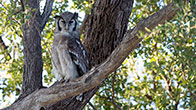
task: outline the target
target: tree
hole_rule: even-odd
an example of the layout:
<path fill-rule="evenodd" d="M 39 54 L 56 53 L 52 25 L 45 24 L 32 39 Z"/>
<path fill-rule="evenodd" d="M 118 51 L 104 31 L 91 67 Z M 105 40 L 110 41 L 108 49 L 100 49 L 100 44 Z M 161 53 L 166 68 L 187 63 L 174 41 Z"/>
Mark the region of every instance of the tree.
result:
<path fill-rule="evenodd" d="M 14 68 L 16 70 L 23 70 L 23 78 L 21 95 L 17 101 L 5 109 L 39 109 L 43 108 L 50 109 L 82 109 L 89 101 L 96 92 L 104 80 L 113 72 L 112 80 L 106 79 L 106 82 L 114 81 L 116 74 L 120 73 L 117 69 L 131 52 L 136 48 L 140 46 L 137 45 L 144 39 L 144 41 L 140 47 L 135 53 L 135 57 L 140 54 L 144 54 L 145 58 L 151 57 L 151 61 L 146 60 L 145 64 L 147 69 L 147 73 L 152 77 L 152 80 L 144 76 L 144 80 L 143 83 L 136 83 L 137 87 L 131 83 L 129 85 L 132 91 L 136 93 L 132 95 L 139 105 L 135 108 L 145 107 L 150 103 L 155 102 L 158 107 L 178 108 L 179 99 L 181 90 L 180 86 L 189 86 L 187 95 L 191 94 L 191 100 L 195 100 L 194 81 L 195 68 L 194 63 L 195 59 L 194 48 L 192 48 L 180 47 L 178 43 L 186 45 L 195 45 L 195 23 L 191 24 L 195 19 L 193 21 L 189 18 L 196 10 L 189 8 L 194 6 L 193 2 L 190 3 L 186 2 L 172 2 L 160 9 L 161 5 L 158 7 L 153 7 L 153 5 L 144 1 L 138 4 L 133 8 L 133 0 L 124 0 L 120 1 L 116 0 L 76 1 L 74 1 L 78 8 L 83 8 L 80 3 L 92 2 L 93 6 L 91 11 L 87 10 L 85 12 L 89 12 L 86 16 L 81 27 L 81 32 L 83 35 L 83 43 L 87 49 L 91 68 L 87 74 L 68 83 L 58 83 L 48 88 L 44 88 L 42 85 L 42 80 L 43 64 L 50 65 L 50 60 L 42 60 L 41 37 L 41 32 L 49 37 L 53 35 L 52 32 L 48 32 L 50 28 L 51 24 L 46 24 L 49 19 L 49 16 L 52 10 L 53 0 L 47 1 L 42 11 L 39 9 L 40 5 L 39 0 L 32 0 L 22 1 L 12 1 L 10 5 L 6 6 L 2 4 L 4 10 L 9 12 L 7 19 L 7 22 L 3 24 L 12 26 L 7 29 L 5 28 L 4 33 L 9 29 L 22 38 L 23 42 L 23 48 L 24 60 L 23 69 Z M 173 36 L 165 37 L 158 37 L 161 36 L 165 36 L 164 28 L 171 28 L 168 33 L 171 35 L 172 31 L 176 26 L 167 26 L 176 21 L 180 22 L 180 18 L 173 17 L 178 13 L 183 15 L 183 11 L 186 12 L 183 19 L 186 21 L 180 25 L 186 27 L 185 22 L 189 21 L 190 21 L 189 29 L 190 33 L 183 32 L 190 37 L 183 42 L 179 42 L 179 36 L 174 39 L 169 39 Z M 163 90 L 160 85 L 159 79 L 163 79 L 170 97 L 174 100 L 174 106 L 167 103 L 161 103 L 160 96 L 155 92 Z M 173 57 L 168 59 L 181 59 L 182 57 L 187 60 L 180 60 L 174 63 L 165 63 L 163 56 L 164 57 L 169 57 L 165 51 L 159 46 L 162 42 L 164 47 L 170 46 L 168 51 L 174 53 Z M 1 43 L 3 52 L 5 56 L 3 61 L 9 61 L 13 55 L 9 55 L 8 47 L 3 43 Z M 114 98 L 114 94 L 112 93 L 112 98 L 103 96 L 102 94 L 98 94 L 99 98 L 104 98 L 111 101 L 111 102 L 116 108 L 121 109 L 118 104 L 115 103 Z M 172 65 L 178 65 L 176 66 L 171 66 L 176 69 L 170 70 L 177 73 L 179 68 L 182 74 L 176 74 L 172 76 L 168 72 L 164 72 Z M 75 100 L 74 96 L 75 96 L 82 92 L 86 92 L 84 94 L 85 99 L 81 102 Z M 132 28 L 127 31 L 129 19 L 132 9 L 134 10 L 131 17 Z M 177 49 L 172 50 L 169 43 L 176 42 Z M 176 75 L 178 77 L 174 80 L 178 80 L 177 87 L 171 84 Z M 17 67 L 16 62 L 22 61 L 22 58 L 12 61 L 12 65 Z M 136 94 L 137 91 L 145 90 L 144 88 L 151 91 L 148 92 Z M 146 5 L 151 9 L 155 9 L 152 11 L 142 10 Z M 189 107 L 193 108 L 194 104 L 190 102 L 187 107 L 186 103 L 184 108 Z M 150 50 L 146 49 L 150 42 L 153 46 Z M 187 10 L 182 10 L 178 5 L 183 6 L 187 8 Z M 148 89 L 150 84 L 154 84 L 153 89 Z M 144 18 L 138 15 L 142 12 L 147 12 L 143 14 Z M 17 25 L 23 28 L 20 30 L 16 30 Z M 127 67 L 124 64 L 119 71 L 123 71 L 123 67 Z M 49 25 L 46 30 L 43 30 L 45 25 Z M 50 55 L 43 55 L 47 59 Z M 164 56 L 158 54 L 159 50 Z M 54 10 L 62 11 L 55 7 Z M 152 3 L 160 2 L 158 1 L 153 1 Z M 189 36 L 191 32 L 194 36 Z M 187 79 L 188 77 L 188 82 L 183 82 Z M 110 95 L 106 91 L 105 95 Z M 137 12 L 137 11 L 140 7 L 142 9 Z M 138 85 L 142 84 L 141 89 Z M 18 11 L 13 11 L 14 9 L 18 9 Z M 165 24 L 160 27 L 159 24 Z M 179 34 L 182 28 L 179 28 Z M 179 55 L 179 52 L 185 53 Z M 125 80 L 122 85 L 126 84 Z M 6 16 L 5 12 L 2 16 Z M 50 67 L 46 68 L 50 71 Z M 189 84 L 193 82 L 193 86 Z M 126 94 L 130 96 L 130 92 Z M 101 100 L 97 99 L 100 103 L 101 103 Z M 11 7 L 12 10 L 7 10 Z M 42 50 L 47 51 L 47 48 Z M 21 21 L 17 22 L 19 18 Z M 139 103 L 143 101 L 146 103 Z M 53 16 L 56 13 L 52 13 Z M 141 98 L 138 96 L 144 96 Z M 177 52 L 177 50 L 182 50 Z M 186 54 L 188 52 L 191 54 Z M 13 24 L 19 23 L 16 25 Z"/>

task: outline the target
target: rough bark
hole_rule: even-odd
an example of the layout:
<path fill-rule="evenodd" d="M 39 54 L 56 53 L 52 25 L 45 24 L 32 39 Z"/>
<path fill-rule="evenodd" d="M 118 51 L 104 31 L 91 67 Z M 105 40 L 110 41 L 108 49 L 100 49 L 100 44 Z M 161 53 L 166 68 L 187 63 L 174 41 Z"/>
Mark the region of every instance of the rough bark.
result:
<path fill-rule="evenodd" d="M 102 63 L 98 66 L 92 68 L 88 73 L 81 77 L 69 82 L 70 83 L 63 83 L 57 84 L 48 88 L 43 88 L 39 90 L 35 91 L 21 100 L 15 103 L 6 109 L 15 110 L 37 110 L 41 108 L 41 107 L 45 107 L 49 104 L 55 103 L 59 101 L 67 98 L 70 99 L 69 97 L 77 95 L 81 93 L 89 90 L 99 85 L 111 72 L 116 70 L 121 64 L 131 51 L 133 51 L 138 44 L 138 43 L 143 39 L 138 37 L 139 35 L 139 31 L 143 31 L 145 33 L 150 34 L 145 29 L 146 26 L 148 29 L 152 29 L 159 24 L 161 24 L 168 20 L 172 19 L 172 17 L 176 14 L 177 10 L 178 9 L 173 9 L 173 2 L 156 13 L 152 15 L 147 18 L 142 20 L 131 30 L 129 30 L 123 39 L 108 58 Z M 68 102 L 74 107 L 70 109 L 81 109 L 79 105 L 74 101 L 75 102 Z M 59 106 L 64 107 L 64 104 Z"/>
<path fill-rule="evenodd" d="M 87 50 L 91 68 L 95 65 L 99 64 L 105 60 L 112 52 L 122 39 L 127 29 L 128 21 L 129 21 L 129 17 L 131 13 L 134 0 L 97 0 L 95 3 L 90 15 L 88 16 L 88 20 L 86 24 L 85 23 L 84 33 L 84 37 L 83 42 Z"/>
<path fill-rule="evenodd" d="M 27 20 L 25 24 L 23 26 L 23 43 L 24 49 L 23 51 L 24 55 L 23 74 L 22 91 L 22 95 L 25 96 L 42 87 L 42 72 L 43 66 L 42 62 L 41 43 L 41 38 L 39 35 L 39 33 L 36 28 L 37 25 L 33 25 L 37 22 L 41 22 L 40 16 L 39 15 L 39 11 L 35 11 L 37 12 L 32 12 L 32 16 L 36 16 L 33 18 L 33 17 L 29 20 Z M 28 3 L 27 3 L 31 9 L 27 11 L 30 13 L 35 7 L 35 9 L 39 7 L 39 1 L 37 0 L 28 0 Z"/>
<path fill-rule="evenodd" d="M 31 13 L 32 16 L 30 20 L 26 20 L 25 24 L 23 24 L 23 41 L 24 51 L 23 49 L 24 56 L 23 73 L 22 92 L 20 96 L 20 98 L 24 97 L 29 94 L 38 89 L 42 88 L 42 72 L 43 68 L 42 57 L 41 38 L 40 33 L 43 29 L 48 19 L 52 9 L 52 6 L 53 0 L 47 1 L 45 6 L 43 15 L 40 14 L 39 7 L 39 0 L 28 0 L 28 2 L 26 3 L 30 8 L 31 9 L 27 9 L 28 13 Z M 47 12 L 46 10 L 47 8 Z"/>

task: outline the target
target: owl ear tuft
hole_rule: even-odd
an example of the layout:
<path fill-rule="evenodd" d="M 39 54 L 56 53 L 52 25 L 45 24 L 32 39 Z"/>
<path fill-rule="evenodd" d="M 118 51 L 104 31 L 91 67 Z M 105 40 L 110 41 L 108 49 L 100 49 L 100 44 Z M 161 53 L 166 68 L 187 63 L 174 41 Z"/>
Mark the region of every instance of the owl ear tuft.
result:
<path fill-rule="evenodd" d="M 75 12 L 74 14 L 74 18 L 77 19 L 78 17 L 78 13 Z"/>

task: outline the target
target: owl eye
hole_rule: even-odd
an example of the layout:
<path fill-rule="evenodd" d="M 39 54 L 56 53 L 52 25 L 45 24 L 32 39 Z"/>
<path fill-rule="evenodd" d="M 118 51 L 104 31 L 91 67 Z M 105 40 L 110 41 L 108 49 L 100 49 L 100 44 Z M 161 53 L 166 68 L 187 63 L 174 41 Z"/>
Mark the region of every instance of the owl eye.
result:
<path fill-rule="evenodd" d="M 61 22 L 64 23 L 66 22 L 62 20 Z"/>

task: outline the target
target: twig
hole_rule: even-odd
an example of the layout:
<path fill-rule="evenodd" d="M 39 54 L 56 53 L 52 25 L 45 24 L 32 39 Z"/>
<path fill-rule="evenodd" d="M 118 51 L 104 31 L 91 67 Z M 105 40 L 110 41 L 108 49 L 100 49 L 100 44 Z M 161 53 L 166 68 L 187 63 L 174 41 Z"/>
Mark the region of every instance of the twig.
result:
<path fill-rule="evenodd" d="M 112 101 L 114 98 L 114 84 L 116 76 L 116 71 L 115 71 L 112 78 Z"/>
<path fill-rule="evenodd" d="M 23 9 L 21 9 L 17 11 L 12 14 L 15 15 L 23 11 Z"/>
<path fill-rule="evenodd" d="M 189 91 L 193 99 L 196 101 L 196 96 L 192 93 L 190 89 L 189 90 Z"/>
<path fill-rule="evenodd" d="M 167 76 L 165 76 L 162 74 L 160 74 L 162 78 L 163 78 L 165 82 L 167 87 L 165 88 L 168 90 L 169 94 L 170 97 L 173 98 L 172 94 L 172 90 L 170 85 L 171 83 L 170 84 L 171 80 L 169 81 L 167 80 Z"/>
<path fill-rule="evenodd" d="M 154 101 L 152 97 L 153 96 L 151 96 L 147 94 L 145 96 L 149 99 L 153 101 Z"/>
<path fill-rule="evenodd" d="M 184 80 L 187 80 L 186 75 L 185 77 L 186 74 L 184 69 L 187 64 L 187 63 L 183 65 L 182 64 L 181 70 L 182 68 L 183 76 Z M 187 86 L 189 91 L 192 98 L 196 101 L 196 96 L 193 94 L 188 85 Z"/>
<path fill-rule="evenodd" d="M 90 102 L 89 101 L 89 105 L 94 109 L 92 110 L 97 110 L 95 106 Z"/>
<path fill-rule="evenodd" d="M 2 39 L 2 35 L 0 38 L 0 44 L 1 48 L 0 49 L 2 49 L 2 51 L 5 51 L 4 57 L 7 58 L 7 54 L 11 59 L 11 55 L 7 52 L 8 46 L 7 47 Z"/>
<path fill-rule="evenodd" d="M 106 97 L 99 95 L 98 96 L 107 100 L 110 100 L 113 105 L 120 110 L 122 110 L 120 106 L 116 104 L 116 102 L 109 97 Z"/>
<path fill-rule="evenodd" d="M 154 88 L 154 92 L 156 92 L 157 88 L 156 82 L 155 77 L 156 79 L 156 74 L 153 70 L 153 82 Z"/>
<path fill-rule="evenodd" d="M 7 46 L 6 46 L 2 39 L 2 35 L 0 39 L 0 44 L 3 51 L 4 51 L 9 47 Z"/>
<path fill-rule="evenodd" d="M 15 22 L 21 26 L 21 25 L 18 20 L 15 19 L 17 18 L 10 17 L 13 15 L 15 15 L 21 12 L 23 10 L 18 10 L 20 11 L 17 11 L 10 16 L 9 16 L 7 17 L 8 19 L 5 24 L 6 26 L 7 24 L 7 22 L 11 19 L 15 21 Z M 0 3 L 5 10 L 9 13 L 12 13 L 1 3 Z M 3 13 L 7 15 L 4 11 Z"/>
<path fill-rule="evenodd" d="M 179 100 L 177 100 L 178 94 L 179 96 L 179 92 L 178 88 L 181 82 L 177 82 L 177 89 L 176 98 L 174 99 L 175 101 L 175 110 L 179 109 L 178 108 Z"/>
<path fill-rule="evenodd" d="M 15 15 L 21 12 L 21 11 L 25 11 L 23 10 L 24 8 L 23 9 L 24 5 L 22 5 L 22 9 L 19 10 L 13 13 L 12 15 Z M 10 11 L 4 6 L 5 5 L 1 3 L 3 2 L 0 3 L 5 10 L 10 13 Z M 22 1 L 23 1 L 24 0 L 22 0 Z"/>
<path fill-rule="evenodd" d="M 22 11 L 25 11 L 25 5 L 24 0 L 20 0 L 22 8 Z"/>
<path fill-rule="evenodd" d="M 8 10 L 4 5 L 4 3 L 3 5 L 1 1 L 0 3 L 5 10 L 9 12 Z"/>

